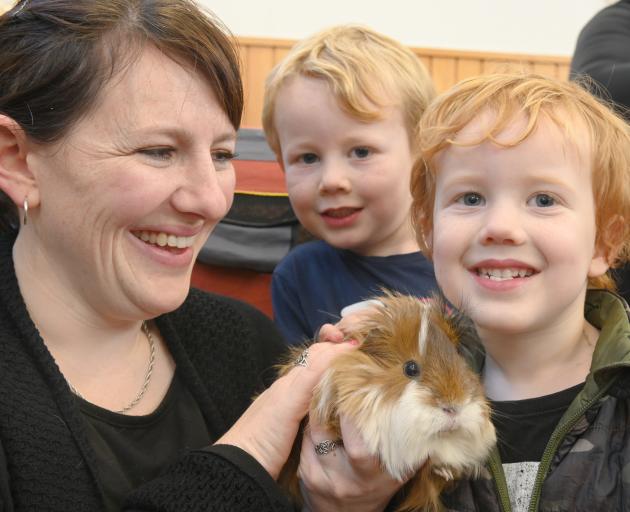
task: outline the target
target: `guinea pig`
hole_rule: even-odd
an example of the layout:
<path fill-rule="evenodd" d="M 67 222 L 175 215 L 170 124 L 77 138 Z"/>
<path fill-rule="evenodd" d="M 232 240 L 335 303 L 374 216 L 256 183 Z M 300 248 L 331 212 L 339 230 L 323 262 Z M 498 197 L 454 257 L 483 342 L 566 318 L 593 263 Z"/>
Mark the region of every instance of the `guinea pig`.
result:
<path fill-rule="evenodd" d="M 361 342 L 358 348 L 335 359 L 314 391 L 309 415 L 341 438 L 339 418 L 342 414 L 352 419 L 371 453 L 378 457 L 384 470 L 400 481 L 408 480 L 402 491 L 404 497 L 395 511 L 436 511 L 441 509 L 439 496 L 450 480 L 477 475 L 496 441 L 496 436 L 489 407 L 478 375 L 471 370 L 459 351 L 459 341 L 463 333 L 463 323 L 458 315 L 450 313 L 444 302 L 437 297 L 427 300 L 387 292 L 378 298 L 346 335 Z M 301 504 L 296 470 L 299 462 L 299 438 L 291 457 L 281 475 L 280 481 Z"/>

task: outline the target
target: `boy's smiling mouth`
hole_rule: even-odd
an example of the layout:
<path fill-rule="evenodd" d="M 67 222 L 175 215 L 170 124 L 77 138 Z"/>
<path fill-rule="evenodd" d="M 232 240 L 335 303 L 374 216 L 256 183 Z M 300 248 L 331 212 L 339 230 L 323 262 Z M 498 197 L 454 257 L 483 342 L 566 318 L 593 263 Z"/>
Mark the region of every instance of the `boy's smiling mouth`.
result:
<path fill-rule="evenodd" d="M 321 214 L 328 217 L 337 218 L 342 218 L 347 217 L 361 210 L 361 208 L 349 207 L 343 207 L 339 208 L 333 208 L 327 209 Z"/>
<path fill-rule="evenodd" d="M 490 281 L 507 281 L 528 278 L 538 273 L 537 269 L 521 261 L 510 259 L 503 260 L 493 259 L 486 259 L 470 266 L 467 270 L 481 279 L 486 279 Z"/>
<path fill-rule="evenodd" d="M 491 280 L 500 281 L 508 280 L 518 278 L 524 278 L 529 277 L 534 274 L 534 269 L 514 268 L 476 268 L 474 270 L 478 276 L 487 278 Z"/>

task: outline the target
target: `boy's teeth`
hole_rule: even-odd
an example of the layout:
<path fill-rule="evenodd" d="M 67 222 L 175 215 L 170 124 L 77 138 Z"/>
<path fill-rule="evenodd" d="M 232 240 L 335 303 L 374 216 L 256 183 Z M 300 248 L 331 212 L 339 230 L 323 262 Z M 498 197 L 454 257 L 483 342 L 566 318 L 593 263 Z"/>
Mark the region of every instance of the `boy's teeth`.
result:
<path fill-rule="evenodd" d="M 491 280 L 499 281 L 517 278 L 520 277 L 528 277 L 532 275 L 533 271 L 529 269 L 502 269 L 480 268 L 478 271 L 478 275 L 486 277 Z"/>
<path fill-rule="evenodd" d="M 161 232 L 160 233 L 143 231 L 138 233 L 132 233 L 138 238 L 145 242 L 163 247 L 170 247 L 183 249 L 193 245 L 194 237 L 182 237 L 168 234 Z"/>

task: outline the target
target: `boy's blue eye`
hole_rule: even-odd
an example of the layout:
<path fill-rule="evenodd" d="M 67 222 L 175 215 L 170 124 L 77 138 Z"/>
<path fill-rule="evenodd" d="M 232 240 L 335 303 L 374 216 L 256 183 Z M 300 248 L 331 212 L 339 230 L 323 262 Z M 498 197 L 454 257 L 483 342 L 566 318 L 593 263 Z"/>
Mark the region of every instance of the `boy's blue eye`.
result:
<path fill-rule="evenodd" d="M 306 153 L 300 156 L 300 160 L 305 164 L 310 165 L 315 163 L 319 160 L 318 159 L 317 155 L 313 153 Z"/>
<path fill-rule="evenodd" d="M 366 147 L 357 147 L 352 150 L 352 154 L 356 157 L 360 159 L 367 158 L 370 154 L 370 149 Z"/>
<path fill-rule="evenodd" d="M 541 207 L 550 207 L 554 205 L 555 205 L 555 199 L 551 196 L 548 194 L 540 193 L 535 196 L 535 202 L 536 206 Z"/>
<path fill-rule="evenodd" d="M 458 202 L 462 203 L 467 206 L 478 206 L 483 204 L 483 198 L 480 194 L 472 192 L 464 194 L 458 198 Z"/>

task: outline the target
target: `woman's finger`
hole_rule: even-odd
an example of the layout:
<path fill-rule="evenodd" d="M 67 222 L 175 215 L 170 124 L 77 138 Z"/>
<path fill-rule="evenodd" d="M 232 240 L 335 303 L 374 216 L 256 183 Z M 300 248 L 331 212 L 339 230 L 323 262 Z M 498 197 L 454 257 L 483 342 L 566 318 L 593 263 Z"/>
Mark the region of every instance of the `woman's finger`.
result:
<path fill-rule="evenodd" d="M 342 330 L 332 324 L 323 324 L 318 331 L 316 336 L 315 341 L 320 342 L 326 342 L 339 343 L 344 341 L 344 334 Z"/>

